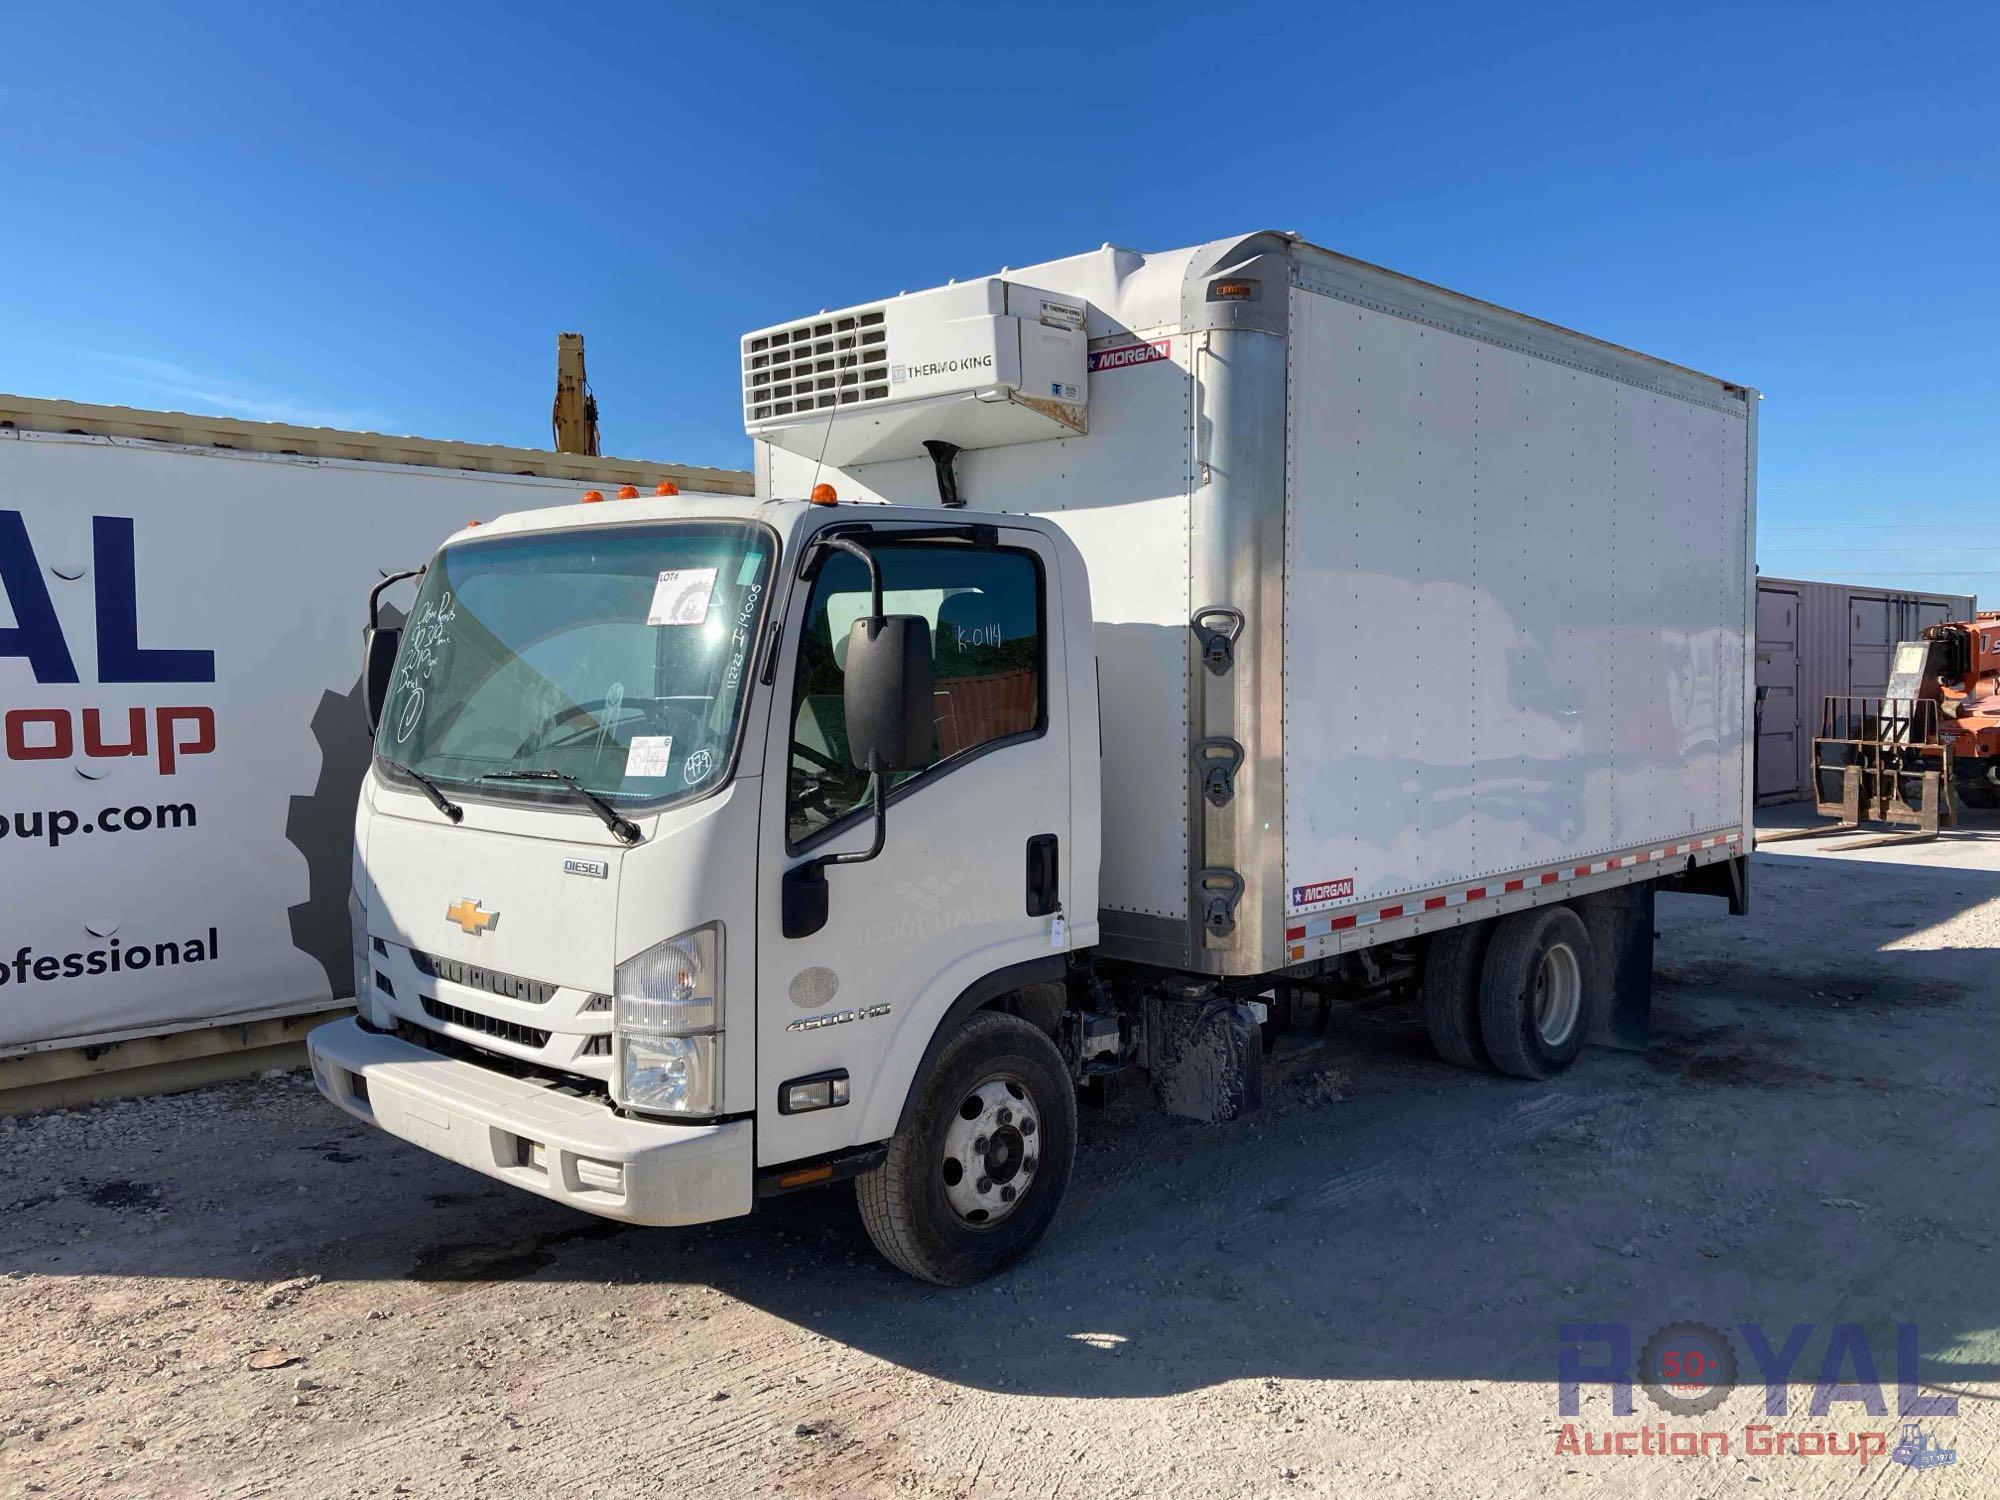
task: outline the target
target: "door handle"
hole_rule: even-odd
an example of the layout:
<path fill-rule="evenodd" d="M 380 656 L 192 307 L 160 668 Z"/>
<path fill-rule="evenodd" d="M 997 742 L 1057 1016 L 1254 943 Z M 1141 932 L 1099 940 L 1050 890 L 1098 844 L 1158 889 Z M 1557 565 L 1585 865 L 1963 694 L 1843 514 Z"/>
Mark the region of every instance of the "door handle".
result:
<path fill-rule="evenodd" d="M 1058 837 L 1053 834 L 1039 834 L 1028 838 L 1026 848 L 1026 914 L 1031 917 L 1047 916 L 1060 910 L 1058 890 Z"/>

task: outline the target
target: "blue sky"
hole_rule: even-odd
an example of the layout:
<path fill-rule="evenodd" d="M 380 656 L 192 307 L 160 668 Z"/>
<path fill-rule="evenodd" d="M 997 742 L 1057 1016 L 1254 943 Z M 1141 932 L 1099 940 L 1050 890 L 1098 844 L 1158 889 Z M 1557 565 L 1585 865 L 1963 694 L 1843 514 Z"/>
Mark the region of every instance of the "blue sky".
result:
<path fill-rule="evenodd" d="M 608 453 L 716 464 L 747 463 L 735 388 L 735 337 L 759 323 L 1115 242 L 1157 250 L 1269 226 L 1763 389 L 1761 560 L 1765 571 L 2000 594 L 1995 474 L 2000 471 L 2000 253 L 2000 10 L 1992 7 L 1684 6 L 1034 7 L 379 5 L 50 6 L 0 3 L 0 390 L 530 445 L 545 445 L 556 332 L 583 330 Z"/>

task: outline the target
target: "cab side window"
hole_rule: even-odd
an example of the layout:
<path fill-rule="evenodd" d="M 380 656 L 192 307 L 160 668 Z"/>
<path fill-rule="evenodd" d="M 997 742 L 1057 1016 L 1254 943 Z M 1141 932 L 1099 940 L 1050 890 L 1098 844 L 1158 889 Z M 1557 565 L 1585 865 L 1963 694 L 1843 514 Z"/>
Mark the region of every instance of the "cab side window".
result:
<path fill-rule="evenodd" d="M 934 667 L 933 750 L 927 767 L 893 775 L 892 788 L 917 778 L 942 774 L 952 762 L 999 741 L 1040 732 L 1044 724 L 1044 608 L 1041 569 L 1030 552 L 948 543 L 877 546 L 887 613 L 923 616 L 931 628 Z M 837 552 L 822 561 L 807 610 L 795 691 L 787 798 L 787 839 L 795 847 L 865 805 L 869 776 L 849 762 L 844 713 L 844 661 L 849 627 L 872 607 L 867 574 L 859 559 Z"/>

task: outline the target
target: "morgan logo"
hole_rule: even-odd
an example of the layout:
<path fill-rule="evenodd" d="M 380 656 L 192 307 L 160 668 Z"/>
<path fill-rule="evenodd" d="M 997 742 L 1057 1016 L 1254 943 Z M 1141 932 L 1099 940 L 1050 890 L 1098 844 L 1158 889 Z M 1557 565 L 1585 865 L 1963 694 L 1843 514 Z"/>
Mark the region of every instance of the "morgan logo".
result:
<path fill-rule="evenodd" d="M 1292 905 L 1295 909 L 1353 896 L 1353 878 L 1338 880 L 1300 886 L 1292 888 Z"/>
<path fill-rule="evenodd" d="M 1159 339 L 1096 351 L 1089 354 L 1088 367 L 1091 373 L 1121 369 L 1145 363 L 1168 359 L 1170 355 L 1171 339 Z"/>

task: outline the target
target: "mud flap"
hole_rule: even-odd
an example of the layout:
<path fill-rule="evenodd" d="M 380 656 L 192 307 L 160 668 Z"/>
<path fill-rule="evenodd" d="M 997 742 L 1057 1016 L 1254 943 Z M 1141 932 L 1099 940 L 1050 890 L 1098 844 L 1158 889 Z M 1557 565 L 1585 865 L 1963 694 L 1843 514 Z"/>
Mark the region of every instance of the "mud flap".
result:
<path fill-rule="evenodd" d="M 1731 916 L 1746 916 L 1749 909 L 1749 862 L 1747 857 L 1739 857 L 1695 867 L 1660 882 L 1662 888 L 1687 894 L 1716 896 L 1727 899 Z M 1829 832 L 1848 832 L 1861 816 L 1858 812 L 1843 824 L 1829 828 L 1800 831 L 1808 833 Z"/>
<path fill-rule="evenodd" d="M 1147 1063 L 1159 1107 L 1167 1113 L 1205 1122 L 1229 1121 L 1262 1107 L 1262 1027 L 1251 1007 L 1211 993 L 1153 994 L 1145 999 L 1145 1048 Z"/>
<path fill-rule="evenodd" d="M 1585 923 L 1595 954 L 1594 990 L 1597 1000 L 1588 1041 L 1592 1044 L 1629 1050 L 1644 1050 L 1649 1043 L 1655 930 L 1655 887 L 1653 882 L 1642 882 L 1577 898 L 1569 903 Z"/>

